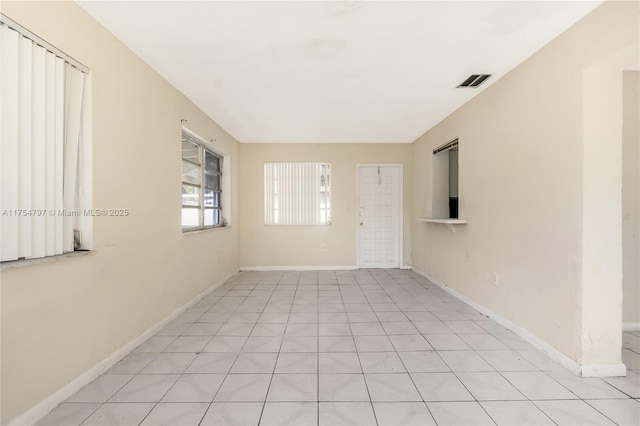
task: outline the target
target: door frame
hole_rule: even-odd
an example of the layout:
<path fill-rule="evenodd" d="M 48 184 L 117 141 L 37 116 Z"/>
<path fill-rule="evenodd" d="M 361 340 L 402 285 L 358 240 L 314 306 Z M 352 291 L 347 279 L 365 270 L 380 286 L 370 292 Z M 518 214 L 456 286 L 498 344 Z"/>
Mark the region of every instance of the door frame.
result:
<path fill-rule="evenodd" d="M 396 268 L 403 269 L 404 261 L 404 256 L 403 249 L 404 243 L 403 239 L 404 205 L 403 197 L 404 185 L 404 176 L 403 163 L 358 163 L 356 166 L 356 207 L 355 216 L 356 238 L 356 267 L 361 270 L 360 253 L 360 236 L 359 227 L 360 215 L 359 217 L 360 209 L 359 203 L 360 195 L 360 169 L 367 167 L 394 168 L 399 169 L 398 189 L 398 264 Z"/>

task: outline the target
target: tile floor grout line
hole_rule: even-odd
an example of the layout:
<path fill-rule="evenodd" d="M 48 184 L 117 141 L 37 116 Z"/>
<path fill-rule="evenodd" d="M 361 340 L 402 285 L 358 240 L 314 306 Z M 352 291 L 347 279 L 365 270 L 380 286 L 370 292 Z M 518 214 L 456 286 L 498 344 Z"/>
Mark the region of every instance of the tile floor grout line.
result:
<path fill-rule="evenodd" d="M 202 416 L 198 422 L 197 426 L 200 426 L 211 409 L 211 407 L 215 398 L 223 384 L 227 376 L 225 374 L 225 376 L 220 383 L 220 385 L 216 391 L 211 399 L 211 400 L 207 406 L 207 408 L 202 415 Z M 229 293 L 228 289 L 223 296 L 214 303 L 213 303 L 209 309 L 210 310 L 211 309 L 219 302 L 223 299 L 225 295 Z M 219 329 L 211 336 L 211 341 L 210 339 L 209 344 L 220 328 L 223 326 L 221 324 Z M 208 343 L 205 345 L 205 349 L 207 347 Z"/>
<path fill-rule="evenodd" d="M 592 415 L 614 421 L 597 407 L 596 401 L 626 401 L 630 399 L 636 404 L 640 402 L 640 398 L 634 398 L 628 389 L 634 389 L 639 370 L 629 369 L 628 379 L 619 383 L 597 378 L 598 385 L 607 384 L 602 390 L 606 396 L 609 389 L 616 392 L 617 398 L 598 397 L 587 400 L 579 396 L 583 393 L 581 382 L 576 382 L 576 392 L 572 381 L 570 388 L 562 384 L 563 377 L 555 373 L 565 371 L 548 362 L 544 354 L 521 345 L 518 339 L 512 338 L 513 333 L 500 333 L 500 329 L 494 326 L 492 320 L 479 314 L 467 305 L 450 297 L 439 299 L 442 294 L 429 286 L 429 282 L 411 273 L 398 273 L 382 270 L 362 270 L 357 272 L 315 271 L 298 272 L 293 275 L 279 271 L 275 273 L 240 273 L 231 278 L 213 293 L 185 312 L 185 316 L 171 322 L 173 327 L 166 331 L 170 334 L 157 334 L 149 338 L 161 337 L 158 348 L 148 347 L 155 352 L 131 352 L 140 356 L 138 362 L 148 360 L 144 365 L 104 401 L 96 403 L 75 403 L 79 406 L 96 405 L 89 413 L 78 412 L 83 416 L 76 421 L 85 423 L 108 404 L 114 407 L 138 404 L 134 402 L 108 402 L 138 376 L 165 376 L 170 375 L 170 364 L 166 371 L 142 373 L 148 366 L 165 356 L 170 357 L 175 354 L 191 354 L 196 355 L 181 371 L 158 400 L 145 405 L 152 407 L 138 410 L 142 416 L 140 422 L 146 421 L 162 403 L 163 398 L 175 388 L 180 379 L 197 374 L 186 372 L 206 347 L 211 344 L 218 331 L 227 324 L 251 324 L 250 331 L 241 333 L 244 340 L 239 348 L 227 349 L 236 354 L 231 365 L 223 375 L 221 383 L 197 424 L 203 424 L 205 418 L 214 407 L 216 397 L 231 374 L 254 374 L 249 372 L 231 372 L 243 354 L 265 354 L 274 352 L 243 352 L 260 325 L 260 333 L 271 338 L 281 337 L 279 350 L 275 352 L 275 362 L 271 371 L 266 393 L 262 402 L 259 420 L 263 420 L 269 394 L 280 358 L 293 311 L 304 312 L 305 306 L 314 307 L 316 338 L 316 391 L 318 395 L 316 399 L 317 410 L 316 421 L 320 423 L 320 341 L 321 337 L 341 337 L 348 329 L 364 382 L 375 421 L 379 422 L 363 362 L 363 356 L 369 352 L 359 350 L 355 338 L 369 336 L 365 334 L 355 336 L 353 327 L 363 321 L 375 324 L 382 328 L 382 334 L 392 347 L 388 350 L 375 346 L 368 349 L 384 349 L 380 351 L 370 352 L 384 361 L 392 358 L 399 359 L 404 371 L 386 371 L 383 361 L 381 372 L 376 367 L 371 374 L 382 376 L 405 374 L 409 376 L 413 387 L 418 393 L 424 405 L 434 421 L 433 413 L 422 396 L 406 363 L 399 348 L 410 348 L 417 343 L 416 338 L 428 342 L 431 350 L 417 350 L 417 352 L 431 353 L 451 370 L 450 366 L 442 356 L 448 352 L 460 350 L 478 357 L 511 386 L 525 399 L 519 401 L 530 403 L 542 415 L 556 423 L 541 407 L 552 407 L 546 402 L 567 403 L 571 406 L 578 401 L 593 410 Z M 425 334 L 414 325 L 421 316 L 417 312 L 425 312 L 435 317 L 434 321 L 445 325 L 472 326 L 477 330 L 458 328 L 452 329 L 447 334 L 456 337 L 466 344 L 466 349 L 437 349 L 431 345 Z M 532 400 L 507 378 L 509 373 L 529 375 L 534 373 L 539 374 L 574 397 L 567 399 L 543 398 Z M 472 403 L 479 406 L 495 422 L 493 417 L 483 404 L 490 402 L 505 402 L 509 401 L 478 399 L 460 378 L 466 371 L 433 372 L 428 374 L 452 374 L 473 399 Z M 190 352 L 169 352 L 165 351 L 184 337 L 191 337 L 193 341 L 205 341 L 203 350 Z M 227 312 L 229 308 L 229 314 L 223 322 L 212 315 L 210 319 L 217 319 L 219 326 L 215 332 L 199 332 L 203 334 L 190 334 L 198 331 L 197 324 L 215 324 L 201 319 L 209 312 Z M 496 354 L 496 367 L 484 357 L 486 351 L 511 353 L 506 359 Z M 509 367 L 509 362 L 516 362 L 515 367 L 519 368 L 518 360 L 526 361 L 525 368 L 511 371 L 502 369 L 502 365 Z M 288 311 L 286 321 L 282 323 L 279 315 L 285 305 Z M 492 339 L 498 339 L 504 348 L 491 349 Z M 393 325 L 400 322 L 409 324 L 417 330 L 410 330 L 403 325 Z M 294 291 L 289 288 L 294 277 L 296 282 Z M 635 353 L 633 349 L 623 346 L 628 354 Z M 478 334 L 486 335 L 487 339 L 471 337 Z M 264 313 L 268 313 L 264 323 L 259 322 Z M 203 329 L 212 330 L 217 326 L 204 326 Z M 449 324 L 454 321 L 468 321 L 460 324 Z M 306 295 L 314 294 L 316 299 L 309 299 Z M 191 339 L 184 339 L 187 348 Z M 283 331 L 277 326 L 273 324 L 283 324 Z M 300 296 L 300 303 L 296 304 L 296 296 Z M 215 311 L 214 306 L 222 307 L 220 311 Z M 387 404 L 399 401 L 380 401 Z M 138 346 L 149 344 L 149 339 Z M 451 399 L 441 403 L 457 402 Z M 253 315 L 254 311 L 259 315 L 256 319 Z M 280 291 L 287 292 L 280 294 L 279 285 L 283 286 Z M 307 401 L 285 401 L 302 403 Z M 402 315 L 395 315 L 390 312 L 397 312 Z M 387 312 L 392 305 L 395 309 Z M 360 312 L 366 307 L 368 311 Z M 306 399 L 295 397 L 291 399 Z"/>
<path fill-rule="evenodd" d="M 445 360 L 441 358 L 439 354 L 435 351 L 437 356 L 442 359 L 442 360 L 447 366 L 451 371 L 451 372 L 461 384 L 469 394 L 473 398 L 474 398 L 475 403 L 479 406 L 496 425 L 498 424 L 497 422 L 486 409 L 477 398 L 471 391 L 464 382 L 460 379 L 458 375 Z M 473 348 L 469 345 L 471 349 L 475 352 L 477 352 L 475 348 Z M 459 335 L 454 330 L 451 331 L 455 332 L 452 334 Z M 429 410 L 429 408 L 425 400 L 425 405 L 426 405 Z M 428 308 L 428 307 L 425 306 L 429 312 L 431 312 Z M 489 365 L 485 360 L 481 357 L 484 361 L 486 363 Z M 437 422 L 434 416 L 434 420 L 437 424 Z M 464 342 L 468 344 L 466 341 Z M 438 319 L 440 319 L 439 316 Z M 493 366 L 490 367 L 493 368 Z"/>
<path fill-rule="evenodd" d="M 355 337 L 353 335 L 353 331 L 351 326 L 351 322 L 347 313 L 345 313 L 351 334 L 351 339 L 353 343 L 356 355 L 360 368 L 362 376 L 369 399 L 369 404 L 373 413 L 376 424 L 377 425 L 379 424 L 373 403 L 373 399 L 371 396 L 371 392 L 369 388 L 369 384 L 366 378 L 364 369 L 358 348 L 355 341 Z M 340 294 L 344 305 L 344 298 L 341 291 Z M 372 309 L 369 302 L 369 309 Z M 361 287 L 360 291 L 364 293 Z M 360 284 L 357 285 L 360 287 Z"/>
<path fill-rule="evenodd" d="M 293 308 L 293 300 L 291 306 L 287 315 L 287 321 L 285 324 L 285 331 L 284 331 L 281 339 L 280 344 L 276 357 L 276 361 L 273 367 L 270 380 L 265 394 L 263 406 L 260 416 L 258 420 L 258 425 L 260 425 L 265 411 L 267 402 L 268 402 L 269 394 L 273 380 L 275 375 L 275 371 L 281 352 L 282 348 L 284 344 L 284 337 L 287 328 L 290 315 Z M 269 299 L 270 300 L 273 295 L 273 293 Z M 294 294 L 294 301 L 295 299 L 295 292 Z"/>
<path fill-rule="evenodd" d="M 228 372 L 227 372 L 221 382 L 218 388 L 214 394 L 211 401 L 208 405 L 208 406 L 199 422 L 198 421 L 198 426 L 200 426 L 213 406 L 215 399 L 225 381 L 227 376 L 228 376 Z M 223 300 L 224 296 L 223 297 L 218 300 L 218 301 L 214 303 L 210 309 L 213 309 L 214 306 L 222 300 Z M 229 292 L 230 290 L 229 290 L 225 292 L 225 297 Z M 216 330 L 216 334 L 213 335 L 212 338 L 217 335 L 217 331 Z M 233 365 L 229 367 L 229 371 L 230 371 Z M 235 361 L 234 359 L 234 363 L 235 365 Z M 238 354 L 240 353 L 239 351 Z"/>
<path fill-rule="evenodd" d="M 586 400 L 581 400 L 585 403 L 592 408 L 616 425 L 621 426 L 620 423 L 616 422 L 615 420 L 608 416 L 603 412 L 595 406 L 588 402 L 590 401 Z"/>
<path fill-rule="evenodd" d="M 415 382 L 413 377 L 406 366 L 405 362 L 399 354 L 396 347 L 393 342 L 388 336 L 387 330 L 382 327 L 385 334 L 389 339 L 392 345 L 396 351 L 395 352 L 407 374 L 422 401 L 422 403 L 433 420 L 434 424 L 437 424 L 435 417 L 428 406 L 423 396 Z M 393 303 L 400 312 L 402 312 L 401 308 L 397 304 L 393 299 L 391 299 Z M 404 312 L 402 313 L 413 326 L 413 321 L 408 318 Z M 420 333 L 419 335 L 428 342 Z M 436 356 L 440 357 L 436 352 Z M 386 292 L 383 287 L 383 291 Z M 390 297 L 388 293 L 386 294 Z M 418 331 L 416 327 L 417 332 Z"/>
<path fill-rule="evenodd" d="M 496 425 L 498 423 L 497 422 L 486 409 L 477 398 L 471 391 L 463 381 L 461 380 L 456 371 L 454 371 L 448 363 L 444 359 L 442 360 L 445 364 L 450 370 L 450 371 L 456 378 L 461 384 L 469 394 L 473 398 L 477 405 L 481 407 L 481 408 L 489 417 Z M 423 400 L 433 418 L 435 422 L 435 418 L 431 412 L 431 411 L 428 406 L 427 401 L 424 401 L 424 397 Z M 514 388 L 519 393 L 528 400 L 528 398 L 523 394 L 509 382 Z M 495 370 L 492 372 L 497 372 L 499 373 L 501 377 L 503 377 L 492 365 L 489 366 Z M 477 353 L 479 351 L 478 350 L 472 347 L 469 348 L 473 351 Z M 434 351 L 439 358 L 442 359 L 438 353 L 438 352 L 434 347 Z M 413 381 L 413 377 L 409 374 L 410 377 L 416 388 L 418 388 L 417 387 Z M 429 310 L 427 306 L 424 307 L 428 310 L 426 311 L 434 314 Z M 457 333 L 453 330 L 452 330 L 454 334 L 458 336 L 459 333 Z M 482 358 L 484 362 L 488 364 L 488 362 L 481 357 Z M 413 325 L 413 321 L 409 319 L 409 320 Z M 401 362 L 403 362 L 401 357 Z M 439 316 L 438 319 L 440 319 Z M 466 340 L 465 343 L 467 343 Z M 506 377 L 505 380 L 507 380 Z"/>
<path fill-rule="evenodd" d="M 462 381 L 448 363 L 443 359 L 435 348 L 434 347 L 434 352 L 437 357 L 448 367 L 450 371 L 448 372 L 442 372 L 448 374 L 453 374 L 456 378 L 466 390 L 474 399 L 474 400 L 483 410 L 489 417 L 493 421 L 497 424 L 495 421 L 484 408 L 480 403 L 475 396 Z M 437 423 L 435 417 L 429 408 L 427 402 L 418 390 L 418 391 L 420 395 L 423 400 L 424 405 L 426 406 L 434 421 L 435 422 Z M 444 321 L 442 320 L 430 311 L 428 307 L 423 303 L 421 304 L 425 307 L 426 311 L 433 315 L 437 318 L 444 323 Z M 418 388 L 414 381 L 413 377 L 409 372 L 409 376 L 417 390 Z M 414 321 L 408 318 L 407 318 L 415 328 Z M 402 359 L 398 354 L 398 356 L 403 364 L 404 365 Z M 452 329 L 453 334 L 457 335 L 457 333 L 453 332 L 453 330 Z M 428 341 L 424 336 L 423 338 Z M 399 305 L 398 308 L 400 309 Z M 422 334 L 419 335 L 422 336 Z M 406 370 L 406 365 L 405 368 Z"/>
<path fill-rule="evenodd" d="M 247 343 L 250 335 L 254 328 L 257 323 L 257 321 L 252 328 L 251 332 L 249 334 L 246 338 L 242 346 L 238 351 L 233 362 L 225 374 L 225 376 L 221 382 L 212 399 L 212 400 L 199 423 L 200 424 L 204 419 L 211 408 L 215 402 L 215 399 L 219 393 L 223 386 L 229 376 L 231 370 L 235 364 L 243 349 Z M 228 320 L 233 314 L 237 312 L 241 305 L 240 303 L 227 319 L 224 324 L 226 324 Z M 218 303 L 224 299 L 221 299 L 213 305 L 212 308 Z M 246 300 L 246 295 L 243 301 Z M 226 293 L 228 294 L 231 289 Z"/>
<path fill-rule="evenodd" d="M 81 425 L 85 423 L 87 419 L 88 419 L 96 413 L 104 404 L 105 403 L 100 403 L 95 409 L 82 420 L 80 421 L 79 425 Z M 39 425 L 42 423 L 38 422 L 37 425 Z"/>

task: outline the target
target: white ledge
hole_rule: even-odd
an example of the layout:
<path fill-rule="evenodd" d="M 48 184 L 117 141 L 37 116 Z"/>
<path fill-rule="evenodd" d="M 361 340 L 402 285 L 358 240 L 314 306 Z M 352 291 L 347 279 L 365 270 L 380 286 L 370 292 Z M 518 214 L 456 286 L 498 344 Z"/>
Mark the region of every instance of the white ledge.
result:
<path fill-rule="evenodd" d="M 69 252 L 57 255 L 48 256 L 40 258 L 24 259 L 9 261 L 4 261 L 0 263 L 0 270 L 4 271 L 6 270 L 42 264 L 60 261 L 67 259 L 83 256 L 95 253 L 95 250 L 79 250 L 77 251 Z"/>
<path fill-rule="evenodd" d="M 466 219 L 444 218 L 433 218 L 423 217 L 419 217 L 415 219 L 423 222 L 437 223 L 448 224 L 466 224 L 468 223 Z"/>
<path fill-rule="evenodd" d="M 422 222 L 435 223 L 446 224 L 450 228 L 452 232 L 455 232 L 455 228 L 454 225 L 463 225 L 468 223 L 466 219 L 446 218 L 435 218 L 421 217 L 417 217 L 416 220 Z"/>

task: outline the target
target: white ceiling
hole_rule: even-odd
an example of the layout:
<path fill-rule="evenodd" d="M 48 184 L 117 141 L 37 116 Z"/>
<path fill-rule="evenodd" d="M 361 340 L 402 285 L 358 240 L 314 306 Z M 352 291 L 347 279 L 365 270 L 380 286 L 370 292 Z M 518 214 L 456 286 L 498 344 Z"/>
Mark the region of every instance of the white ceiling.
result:
<path fill-rule="evenodd" d="M 320 2 L 108 1 L 78 1 L 82 7 L 240 142 L 332 143 L 410 143 L 596 7 L 602 1 L 529 1 Z M 480 89 L 455 89 L 471 73 L 494 74 Z"/>

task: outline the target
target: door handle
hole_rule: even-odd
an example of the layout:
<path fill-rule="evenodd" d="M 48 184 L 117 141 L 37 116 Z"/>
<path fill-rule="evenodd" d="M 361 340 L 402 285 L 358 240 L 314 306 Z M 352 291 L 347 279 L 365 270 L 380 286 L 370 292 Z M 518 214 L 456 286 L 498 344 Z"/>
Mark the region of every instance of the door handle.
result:
<path fill-rule="evenodd" d="M 360 222 L 360 226 L 363 226 L 363 222 Z"/>

